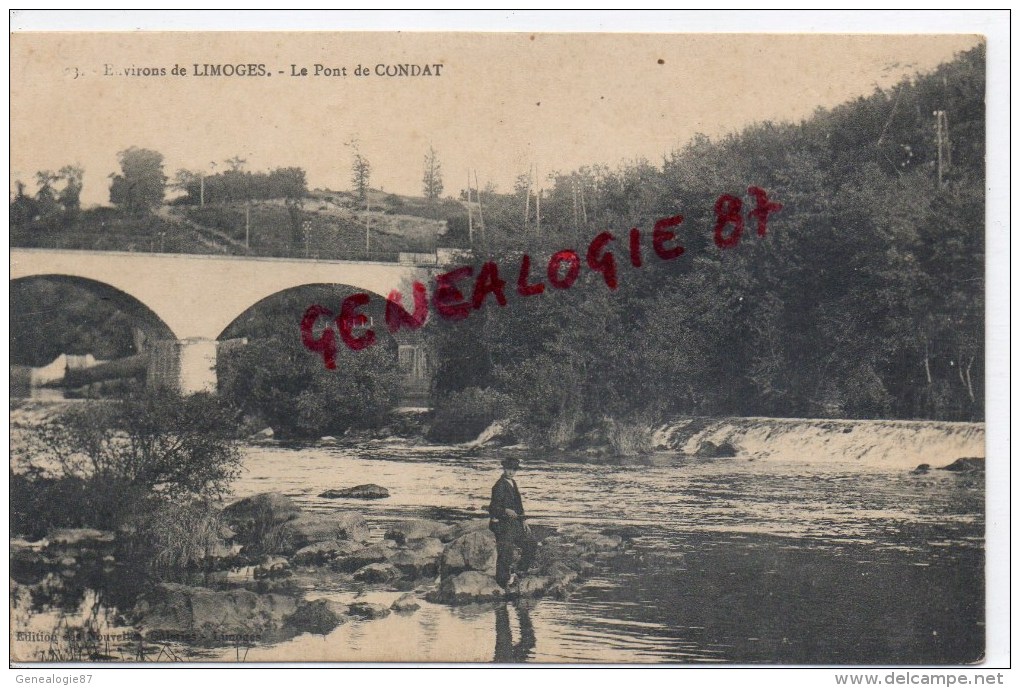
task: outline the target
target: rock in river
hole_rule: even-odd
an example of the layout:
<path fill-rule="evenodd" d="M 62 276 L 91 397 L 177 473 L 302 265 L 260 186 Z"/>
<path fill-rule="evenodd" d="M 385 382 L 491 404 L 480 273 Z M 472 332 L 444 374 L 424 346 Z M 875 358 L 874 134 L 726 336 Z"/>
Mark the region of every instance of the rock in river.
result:
<path fill-rule="evenodd" d="M 358 581 L 369 583 L 383 583 L 391 581 L 400 577 L 401 573 L 394 565 L 387 563 L 372 563 L 359 568 L 354 574 L 354 579 Z"/>
<path fill-rule="evenodd" d="M 290 498 L 280 493 L 272 492 L 258 494 L 236 501 L 224 508 L 221 515 L 226 522 L 239 534 L 243 534 L 259 530 L 265 530 L 272 526 L 297 518 L 300 512 L 299 508 Z"/>
<path fill-rule="evenodd" d="M 297 604 L 293 598 L 276 594 L 260 594 L 241 589 L 221 591 L 164 582 L 133 608 L 138 624 L 150 632 L 156 631 L 179 634 L 194 634 L 207 637 L 212 634 L 257 634 L 281 627 L 285 618 L 296 612 Z"/>
<path fill-rule="evenodd" d="M 369 564 L 387 562 L 395 553 L 397 549 L 388 543 L 379 543 L 364 547 L 348 555 L 336 558 L 331 564 L 332 569 L 343 572 L 353 572 Z"/>
<path fill-rule="evenodd" d="M 114 533 L 107 531 L 102 531 L 90 528 L 69 528 L 54 530 L 49 532 L 46 537 L 46 541 L 50 544 L 67 545 L 89 545 L 97 543 L 103 543 L 112 542 L 115 538 Z"/>
<path fill-rule="evenodd" d="M 952 463 L 939 469 L 955 472 L 972 472 L 985 470 L 985 459 L 982 457 L 966 457 L 957 459 Z"/>
<path fill-rule="evenodd" d="M 349 488 L 327 490 L 319 495 L 320 498 L 334 499 L 339 498 L 366 499 L 380 499 L 390 497 L 388 490 L 381 486 L 374 484 L 365 484 Z"/>
<path fill-rule="evenodd" d="M 342 623 L 344 619 L 342 615 L 338 614 L 333 603 L 324 599 L 319 599 L 310 601 L 303 601 L 299 603 L 295 612 L 286 619 L 286 625 L 298 632 L 304 632 L 322 635 L 326 635 Z"/>
<path fill-rule="evenodd" d="M 492 532 L 487 530 L 480 530 L 462 536 L 447 544 L 444 550 L 441 563 L 443 571 L 451 573 L 468 570 L 479 571 L 494 575 L 497 555 L 495 538 Z"/>
<path fill-rule="evenodd" d="M 385 605 L 377 603 L 363 602 L 357 602 L 349 605 L 349 615 L 365 619 L 378 619 L 389 615 L 390 611 Z"/>
<path fill-rule="evenodd" d="M 435 576 L 438 570 L 438 562 L 444 551 L 444 546 L 441 541 L 435 538 L 426 538 L 426 539 L 410 541 L 401 549 L 390 557 L 389 561 L 399 569 L 406 577 Z"/>
<path fill-rule="evenodd" d="M 343 513 L 329 514 L 302 514 L 291 520 L 261 529 L 249 529 L 239 534 L 237 541 L 246 546 L 246 551 L 270 554 L 292 554 L 310 545 L 318 543 L 338 541 L 365 541 L 368 537 L 368 525 L 360 514 Z"/>
<path fill-rule="evenodd" d="M 442 539 L 452 532 L 453 527 L 437 521 L 426 519 L 412 519 L 414 520 L 401 521 L 394 524 L 387 530 L 384 537 L 399 544 L 403 544 L 407 541 L 428 538 L 438 538 Z"/>
<path fill-rule="evenodd" d="M 420 605 L 417 599 L 413 593 L 405 593 L 391 604 L 390 609 L 394 611 L 407 613 L 412 612 L 420 608 Z"/>
<path fill-rule="evenodd" d="M 464 604 L 504 598 L 505 592 L 492 577 L 479 571 L 465 571 L 454 576 L 450 576 L 444 579 L 440 587 L 438 594 L 439 601 L 451 604 Z"/>
<path fill-rule="evenodd" d="M 295 565 L 318 565 L 332 561 L 340 557 L 349 555 L 363 548 L 361 543 L 346 540 L 338 541 L 331 541 L 315 543 L 301 548 L 293 555 L 292 560 Z"/>

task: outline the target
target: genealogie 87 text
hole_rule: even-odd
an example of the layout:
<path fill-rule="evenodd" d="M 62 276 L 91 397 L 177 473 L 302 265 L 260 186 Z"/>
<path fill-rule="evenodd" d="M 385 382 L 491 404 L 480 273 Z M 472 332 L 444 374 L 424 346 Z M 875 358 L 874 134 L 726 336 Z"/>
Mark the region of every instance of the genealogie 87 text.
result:
<path fill-rule="evenodd" d="M 490 261 L 483 264 L 476 275 L 472 266 L 465 265 L 436 276 L 430 297 L 425 285 L 417 280 L 412 286 L 414 305 L 412 310 L 405 309 L 401 292 L 394 289 L 387 299 L 385 314 L 386 326 L 392 334 L 403 328 L 414 330 L 423 327 L 432 308 L 443 319 L 456 321 L 468 318 L 472 311 L 482 309 L 490 295 L 500 307 L 507 306 L 507 283 L 497 263 Z M 368 325 L 368 317 L 359 310 L 370 302 L 370 294 L 359 292 L 344 298 L 338 314 L 317 303 L 306 309 L 300 324 L 302 342 L 306 348 L 321 355 L 327 368 L 335 369 L 338 350 L 337 332 L 344 345 L 356 352 L 371 346 L 378 341 L 374 330 L 356 331 Z M 782 204 L 769 199 L 767 192 L 760 187 L 750 186 L 747 191 L 754 204 L 748 211 L 742 198 L 728 194 L 720 195 L 715 203 L 714 243 L 720 249 L 730 249 L 739 245 L 747 224 L 752 225 L 758 237 L 766 237 L 769 217 L 783 208 Z M 590 242 L 583 257 L 573 249 L 563 249 L 552 254 L 545 265 L 545 279 L 553 289 L 568 290 L 578 278 L 583 265 L 601 275 L 610 291 L 618 287 L 617 259 L 611 248 L 617 237 L 609 231 L 603 231 Z M 677 235 L 684 220 L 683 214 L 657 220 L 651 232 L 651 251 L 659 261 L 679 259 L 686 252 Z M 547 284 L 539 275 L 533 276 L 532 257 L 524 253 L 516 270 L 516 292 L 522 297 L 539 296 L 547 291 Z M 626 247 L 627 256 L 634 269 L 644 264 L 648 238 L 637 227 L 629 230 Z M 324 317 L 336 323 L 336 331 L 329 325 L 316 336 L 315 326 Z"/>

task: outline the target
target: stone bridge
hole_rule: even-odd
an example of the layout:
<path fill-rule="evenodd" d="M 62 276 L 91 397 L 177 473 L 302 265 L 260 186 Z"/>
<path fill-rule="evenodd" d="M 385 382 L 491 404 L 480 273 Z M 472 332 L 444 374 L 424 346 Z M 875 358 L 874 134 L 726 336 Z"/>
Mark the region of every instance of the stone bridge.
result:
<path fill-rule="evenodd" d="M 399 263 L 305 260 L 300 259 L 16 248 L 10 248 L 10 280 L 40 277 L 63 280 L 85 287 L 131 315 L 150 343 L 149 383 L 172 385 L 183 393 L 216 390 L 216 358 L 220 337 L 233 321 L 257 303 L 280 292 L 307 285 L 343 285 L 384 297 L 395 288 L 410 294 L 410 281 L 427 278 L 430 268 Z"/>

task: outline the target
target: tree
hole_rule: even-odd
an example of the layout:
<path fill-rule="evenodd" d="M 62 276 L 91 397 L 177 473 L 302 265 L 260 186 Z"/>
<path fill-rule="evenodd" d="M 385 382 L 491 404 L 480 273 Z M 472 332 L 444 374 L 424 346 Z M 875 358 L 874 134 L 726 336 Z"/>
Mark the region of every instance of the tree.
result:
<path fill-rule="evenodd" d="M 354 152 L 354 156 L 352 164 L 352 184 L 359 200 L 364 201 L 367 197 L 367 193 L 369 186 L 371 170 L 371 166 L 368 160 L 361 154 L 358 142 L 355 138 L 349 144 Z"/>
<path fill-rule="evenodd" d="M 155 151 L 132 147 L 118 153 L 122 174 L 112 176 L 110 191 L 111 202 L 133 213 L 145 213 L 160 205 L 164 197 L 167 180 L 163 170 L 163 155 Z"/>
<path fill-rule="evenodd" d="M 425 157 L 424 164 L 423 187 L 423 196 L 431 203 L 435 203 L 441 195 L 443 190 L 443 184 L 441 170 L 441 165 L 438 159 L 437 153 L 431 145 Z"/>
<path fill-rule="evenodd" d="M 59 170 L 59 178 L 64 181 L 64 186 L 58 194 L 58 200 L 64 208 L 65 214 L 72 215 L 76 214 L 80 209 L 80 197 L 83 186 L 84 169 L 78 165 L 66 165 Z"/>
<path fill-rule="evenodd" d="M 10 204 L 10 223 L 13 228 L 18 228 L 25 227 L 30 224 L 33 219 L 37 214 L 37 205 L 34 199 L 25 193 L 26 185 L 20 180 L 16 180 L 16 193 L 14 198 Z"/>

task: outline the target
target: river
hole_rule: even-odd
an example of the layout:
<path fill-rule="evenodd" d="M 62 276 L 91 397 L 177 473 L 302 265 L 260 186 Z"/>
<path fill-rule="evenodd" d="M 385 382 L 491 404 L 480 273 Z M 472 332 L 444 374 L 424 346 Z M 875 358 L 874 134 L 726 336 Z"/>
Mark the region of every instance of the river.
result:
<path fill-rule="evenodd" d="M 302 657 L 319 660 L 524 661 L 550 662 L 935 663 L 975 661 L 982 655 L 984 643 L 984 476 L 962 476 L 939 470 L 920 475 L 839 461 L 751 461 L 747 459 L 686 460 L 659 454 L 631 465 L 602 465 L 528 456 L 517 478 L 532 522 L 554 526 L 583 522 L 593 528 L 631 526 L 637 535 L 628 551 L 601 566 L 598 574 L 566 600 L 544 599 L 527 604 L 456 609 L 427 604 L 415 615 L 342 626 L 325 638 L 304 636 L 276 646 L 251 648 L 247 661 Z M 482 515 L 498 473 L 499 453 L 380 442 L 356 450 L 336 448 L 251 448 L 236 496 L 274 489 L 285 492 L 311 511 L 353 507 L 365 515 L 380 535 L 388 522 L 413 515 Z M 372 482 L 388 487 L 392 497 L 375 502 L 352 504 L 317 498 L 322 489 Z M 342 599 L 344 591 L 319 591 Z"/>
<path fill-rule="evenodd" d="M 932 664 L 973 662 L 984 652 L 984 476 L 934 470 L 924 474 L 832 459 L 753 460 L 743 457 L 699 461 L 662 453 L 625 465 L 586 464 L 562 455 L 542 457 L 526 453 L 518 479 L 530 518 L 537 526 L 587 525 L 593 529 L 627 527 L 634 539 L 624 552 L 601 561 L 592 577 L 565 599 L 450 607 L 423 602 L 417 613 L 343 624 L 327 636 L 305 634 L 282 642 L 243 647 L 179 649 L 179 656 L 201 661 L 329 661 L 781 663 L 786 664 Z M 267 491 L 282 491 L 309 511 L 354 510 L 366 516 L 377 539 L 394 520 L 418 516 L 449 519 L 482 516 L 499 469 L 500 450 L 472 450 L 391 442 L 370 442 L 358 447 L 246 447 L 245 471 L 234 485 L 234 498 Z M 319 499 L 321 491 L 364 483 L 383 484 L 392 496 L 375 501 Z M 321 585 L 304 596 L 352 602 L 355 592 Z M 21 620 L 21 628 L 54 628 L 48 611 Z M 401 592 L 372 592 L 358 600 L 390 602 Z"/>

